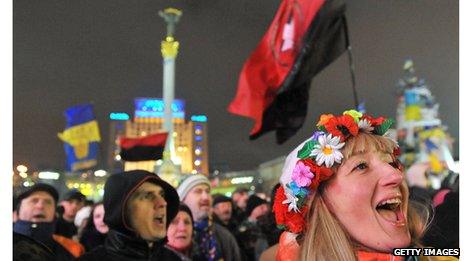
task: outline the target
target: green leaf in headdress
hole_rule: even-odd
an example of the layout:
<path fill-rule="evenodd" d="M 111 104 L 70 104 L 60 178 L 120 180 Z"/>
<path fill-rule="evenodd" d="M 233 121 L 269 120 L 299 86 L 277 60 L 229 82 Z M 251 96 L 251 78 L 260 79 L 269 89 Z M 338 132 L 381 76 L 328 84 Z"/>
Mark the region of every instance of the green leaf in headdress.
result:
<path fill-rule="evenodd" d="M 285 225 L 279 224 L 278 223 L 277 228 L 280 230 L 286 230 L 287 228 Z"/>
<path fill-rule="evenodd" d="M 390 118 L 386 118 L 388 119 L 384 120 L 382 124 L 375 127 L 375 131 L 374 129 L 375 134 L 380 135 L 384 135 L 394 123 L 394 120 Z"/>
<path fill-rule="evenodd" d="M 297 206 L 299 210 L 300 209 L 305 205 L 306 201 L 306 197 L 302 195 L 298 196 Z"/>
<path fill-rule="evenodd" d="M 311 141 L 306 142 L 304 146 L 298 151 L 297 157 L 301 159 L 305 159 L 308 158 L 311 152 L 314 148 L 314 146 L 318 144 L 318 142 L 314 140 L 309 140 Z"/>
<path fill-rule="evenodd" d="M 327 132 L 326 128 L 322 125 L 321 125 L 319 126 L 318 127 L 319 132 L 320 131 Z"/>

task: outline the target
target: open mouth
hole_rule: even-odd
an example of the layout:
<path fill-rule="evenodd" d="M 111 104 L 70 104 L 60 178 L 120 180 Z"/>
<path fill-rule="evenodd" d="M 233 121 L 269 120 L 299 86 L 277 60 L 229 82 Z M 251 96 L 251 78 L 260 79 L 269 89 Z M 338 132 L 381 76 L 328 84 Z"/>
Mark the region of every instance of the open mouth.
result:
<path fill-rule="evenodd" d="M 395 226 L 404 226 L 406 222 L 404 221 L 406 221 L 402 208 L 402 200 L 399 196 L 395 198 L 391 198 L 386 200 L 384 200 L 377 204 L 376 209 L 376 210 L 382 218 Z"/>
<path fill-rule="evenodd" d="M 183 240 L 187 239 L 187 236 L 185 235 L 176 235 L 176 237 L 174 238 L 179 239 L 183 239 Z"/>
<path fill-rule="evenodd" d="M 37 214 L 33 216 L 33 218 L 38 219 L 45 219 L 45 215 L 43 214 Z"/>
<path fill-rule="evenodd" d="M 164 219 L 164 215 L 158 215 L 160 216 L 155 216 L 154 220 L 155 224 L 160 225 L 164 225 L 165 223 Z"/>

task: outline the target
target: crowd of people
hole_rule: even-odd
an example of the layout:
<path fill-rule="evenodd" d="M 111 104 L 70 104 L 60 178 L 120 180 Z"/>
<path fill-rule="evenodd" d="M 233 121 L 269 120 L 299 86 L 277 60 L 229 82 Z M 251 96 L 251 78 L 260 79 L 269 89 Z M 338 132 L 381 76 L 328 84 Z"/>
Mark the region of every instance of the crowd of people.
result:
<path fill-rule="evenodd" d="M 216 260 L 416 260 L 391 255 L 393 248 L 422 247 L 458 248 L 458 187 L 449 187 L 437 192 L 407 187 L 403 168 L 397 159 L 398 152 L 396 143 L 384 136 L 384 118 L 376 118 L 353 111 L 349 111 L 341 116 L 325 115 L 318 124 L 318 130 L 289 154 L 285 162 L 280 182 L 270 189 L 270 195 L 256 194 L 245 188 L 239 188 L 233 192 L 232 197 L 211 193 L 211 184 L 206 176 L 199 174 L 185 176 L 176 189 L 153 173 L 142 170 L 127 171 L 110 175 L 105 185 L 103 201 L 94 203 L 77 190 L 70 190 L 60 198 L 56 189 L 50 185 L 38 183 L 19 192 L 13 202 L 13 254 L 15 260 Z"/>

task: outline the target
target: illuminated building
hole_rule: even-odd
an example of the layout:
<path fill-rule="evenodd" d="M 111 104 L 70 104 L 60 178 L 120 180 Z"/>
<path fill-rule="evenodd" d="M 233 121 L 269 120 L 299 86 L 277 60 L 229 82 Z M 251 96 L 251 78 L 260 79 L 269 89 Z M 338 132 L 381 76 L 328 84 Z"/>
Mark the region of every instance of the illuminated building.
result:
<path fill-rule="evenodd" d="M 269 196 L 273 187 L 278 184 L 282 171 L 285 162 L 286 156 L 282 156 L 260 164 L 255 170 L 231 171 L 220 172 L 215 170 L 211 179 L 212 189 L 211 194 L 220 193 L 230 197 L 237 188 L 246 188 L 255 193 L 264 192 Z"/>
<path fill-rule="evenodd" d="M 192 115 L 190 121 L 185 121 L 185 102 L 179 99 L 175 99 L 172 104 L 173 139 L 174 151 L 172 157 L 174 164 L 180 166 L 181 173 L 186 174 L 193 174 L 200 173 L 208 175 L 208 150 L 207 127 L 207 117 L 203 115 Z M 164 103 L 162 99 L 158 98 L 135 98 L 135 111 L 133 121 L 125 121 L 125 137 L 134 138 L 148 135 L 163 131 L 163 125 Z M 139 169 L 144 169 L 150 171 L 156 170 L 157 161 L 141 161 L 137 162 L 124 162 L 124 170 Z"/>
<path fill-rule="evenodd" d="M 127 113 L 121 112 L 112 112 L 109 116 L 110 120 L 109 131 L 109 145 L 107 159 L 107 164 L 109 172 L 113 173 L 122 171 L 124 167 L 119 155 L 119 150 L 118 137 L 125 135 L 125 122 L 131 118 Z"/>

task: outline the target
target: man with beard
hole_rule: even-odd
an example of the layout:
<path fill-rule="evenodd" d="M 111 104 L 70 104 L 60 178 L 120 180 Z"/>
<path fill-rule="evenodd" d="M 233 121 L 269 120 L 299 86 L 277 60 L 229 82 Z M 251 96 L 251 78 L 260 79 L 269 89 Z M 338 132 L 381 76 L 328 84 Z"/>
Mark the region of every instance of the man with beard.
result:
<path fill-rule="evenodd" d="M 194 228 L 195 234 L 194 239 L 193 260 L 220 260 L 231 261 L 240 260 L 240 250 L 234 237 L 226 228 L 218 224 L 213 223 L 211 210 L 212 202 L 212 198 L 210 192 L 211 186 L 209 181 L 204 175 L 198 174 L 196 175 L 191 175 L 181 182 L 177 190 L 180 200 L 188 206 L 192 212 L 194 220 Z"/>
<path fill-rule="evenodd" d="M 178 212 L 179 200 L 176 190 L 166 182 L 161 179 L 154 173 L 142 170 L 133 170 L 111 175 L 105 184 L 104 205 L 105 212 L 104 221 L 109 228 L 105 243 L 90 252 L 83 255 L 79 260 L 93 260 L 97 261 L 108 260 L 122 261 L 129 260 L 181 260 L 176 254 L 164 247 L 167 240 L 167 228 Z"/>
<path fill-rule="evenodd" d="M 51 250 L 56 260 L 72 260 L 81 255 L 84 251 L 83 246 L 72 240 L 59 235 L 54 234 L 56 226 L 55 213 L 56 204 L 58 199 L 58 193 L 55 188 L 47 184 L 38 183 L 31 187 L 27 188 L 23 192 L 18 195 L 18 220 L 14 224 L 13 231 L 22 235 L 30 237 L 43 244 Z M 17 250 L 20 251 L 20 249 L 13 249 L 13 251 Z"/>

